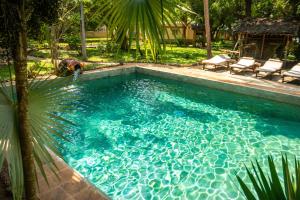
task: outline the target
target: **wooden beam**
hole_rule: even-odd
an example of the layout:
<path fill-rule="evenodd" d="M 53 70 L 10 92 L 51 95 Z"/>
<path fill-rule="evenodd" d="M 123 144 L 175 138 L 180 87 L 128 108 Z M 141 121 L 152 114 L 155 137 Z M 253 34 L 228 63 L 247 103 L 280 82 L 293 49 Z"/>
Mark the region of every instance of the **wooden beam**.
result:
<path fill-rule="evenodd" d="M 262 46 L 261 47 L 260 58 L 262 58 L 263 54 L 264 47 L 265 43 L 265 33 L 263 36 Z"/>

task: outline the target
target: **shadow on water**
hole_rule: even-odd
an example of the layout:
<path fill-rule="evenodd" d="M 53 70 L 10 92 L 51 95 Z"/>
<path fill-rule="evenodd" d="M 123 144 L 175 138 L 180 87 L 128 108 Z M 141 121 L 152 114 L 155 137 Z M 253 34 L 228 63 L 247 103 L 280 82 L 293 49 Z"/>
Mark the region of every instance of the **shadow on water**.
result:
<path fill-rule="evenodd" d="M 85 149 L 97 149 L 104 150 L 112 148 L 112 143 L 108 137 L 103 133 L 96 128 L 89 128 L 91 127 L 88 128 L 80 129 L 78 134 L 74 134 L 74 137 L 70 140 L 72 141 L 76 141 L 76 144 L 74 144 L 79 150 L 84 148 Z M 84 133 L 84 134 L 81 133 L 85 132 Z"/>
<path fill-rule="evenodd" d="M 107 135 L 110 133 L 105 133 L 100 131 L 97 129 L 93 128 L 93 129 L 86 130 L 89 131 L 84 134 L 84 137 L 78 142 L 80 143 L 79 147 L 80 149 L 82 145 L 82 148 L 93 149 L 101 150 L 102 151 L 111 149 L 116 145 L 124 145 L 135 146 L 136 141 L 137 142 L 150 141 L 153 143 L 161 143 L 163 144 L 169 140 L 165 137 L 159 137 L 153 134 L 144 134 L 134 135 L 137 134 L 131 131 L 128 131 L 121 134 L 117 134 L 113 136 L 111 135 Z"/>
<path fill-rule="evenodd" d="M 259 132 L 264 136 L 274 136 L 279 135 L 294 139 L 300 139 L 300 133 L 299 129 L 300 125 L 300 122 L 291 121 L 283 120 L 276 118 L 270 117 L 268 118 L 263 118 L 265 119 L 260 118 L 258 122 L 257 122 L 255 126 L 255 130 Z"/>
<path fill-rule="evenodd" d="M 86 139 L 86 144 L 88 144 L 88 148 L 94 147 L 95 148 L 104 150 L 109 149 L 112 147 L 111 141 L 107 138 L 105 134 L 101 133 L 100 132 L 97 136 Z"/>
<path fill-rule="evenodd" d="M 173 80 L 156 77 L 142 74 L 138 74 L 138 79 L 147 79 L 155 82 L 159 85 L 160 83 L 164 91 L 176 96 L 183 98 L 188 99 L 196 103 L 204 104 L 226 110 L 231 110 L 245 112 L 264 117 L 270 117 L 281 118 L 286 120 L 290 120 L 300 122 L 300 106 L 291 105 L 287 104 L 246 95 L 215 89 L 204 86 L 196 85 L 180 81 Z"/>
<path fill-rule="evenodd" d="M 172 116 L 179 117 L 187 118 L 191 118 L 196 121 L 198 121 L 204 123 L 216 122 L 219 120 L 217 116 L 214 116 L 209 113 L 197 110 L 194 110 L 186 108 L 178 104 L 176 104 L 172 102 L 160 102 L 154 112 L 153 115 L 156 116 L 160 114 L 165 113 Z"/>

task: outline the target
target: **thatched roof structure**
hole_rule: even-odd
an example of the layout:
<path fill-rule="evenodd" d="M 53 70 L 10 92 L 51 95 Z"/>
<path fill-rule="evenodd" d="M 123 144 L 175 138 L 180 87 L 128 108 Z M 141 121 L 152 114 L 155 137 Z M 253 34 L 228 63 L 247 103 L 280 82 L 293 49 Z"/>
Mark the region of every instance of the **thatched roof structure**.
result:
<path fill-rule="evenodd" d="M 257 35 L 284 35 L 297 36 L 299 31 L 300 31 L 300 21 L 295 21 L 277 20 L 273 20 L 264 18 L 260 18 L 258 19 L 244 20 L 239 22 L 235 28 L 234 31 L 235 33 L 239 33 Z"/>

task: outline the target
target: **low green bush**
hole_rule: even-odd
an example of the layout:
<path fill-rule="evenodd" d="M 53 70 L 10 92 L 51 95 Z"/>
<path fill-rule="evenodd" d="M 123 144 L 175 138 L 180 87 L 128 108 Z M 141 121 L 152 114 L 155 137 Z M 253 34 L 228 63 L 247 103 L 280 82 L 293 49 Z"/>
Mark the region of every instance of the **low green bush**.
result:
<path fill-rule="evenodd" d="M 66 35 L 64 38 L 64 43 L 65 41 L 68 45 L 70 50 L 79 50 L 80 48 L 81 39 L 80 39 L 79 35 Z"/>

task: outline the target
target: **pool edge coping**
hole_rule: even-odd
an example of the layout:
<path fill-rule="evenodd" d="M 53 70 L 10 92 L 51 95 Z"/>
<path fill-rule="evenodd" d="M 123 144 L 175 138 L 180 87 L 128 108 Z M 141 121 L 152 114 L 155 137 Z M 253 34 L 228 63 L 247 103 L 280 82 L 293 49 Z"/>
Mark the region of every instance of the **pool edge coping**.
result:
<path fill-rule="evenodd" d="M 148 66 L 132 65 L 123 65 L 125 66 L 120 66 L 92 71 L 87 72 L 82 75 L 83 80 L 90 80 L 107 77 L 121 75 L 136 73 L 141 73 L 163 78 L 176 80 L 197 85 L 202 85 L 207 87 L 221 90 L 254 97 L 261 98 L 269 100 L 293 105 L 300 106 L 300 87 L 296 86 L 281 85 L 281 83 L 273 83 L 273 84 L 287 88 L 293 89 L 297 88 L 299 95 L 293 93 L 289 91 L 284 91 L 284 88 L 280 89 L 281 90 L 272 88 L 265 85 L 264 86 L 260 86 L 251 83 L 251 78 L 244 84 L 233 81 L 230 81 L 228 77 L 228 81 L 221 80 L 201 75 L 189 74 L 177 71 L 173 68 L 170 69 L 165 67 Z M 195 69 L 196 72 L 201 70 L 199 69 Z M 259 81 L 259 80 L 253 79 Z"/>

